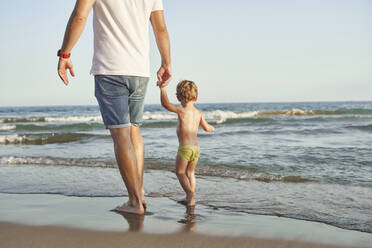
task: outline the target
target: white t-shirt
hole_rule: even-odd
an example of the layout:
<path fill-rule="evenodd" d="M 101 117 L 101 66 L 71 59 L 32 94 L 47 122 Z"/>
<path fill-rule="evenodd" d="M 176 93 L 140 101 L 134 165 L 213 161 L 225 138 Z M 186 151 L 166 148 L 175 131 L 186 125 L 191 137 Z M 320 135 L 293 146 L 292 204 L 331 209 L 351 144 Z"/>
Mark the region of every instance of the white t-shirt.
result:
<path fill-rule="evenodd" d="M 94 37 L 94 53 L 91 74 L 96 75 L 102 74 L 105 75 L 126 75 L 148 77 L 150 76 L 149 56 L 149 22 L 151 11 L 163 10 L 162 0 L 96 0 L 93 7 L 94 11 L 93 21 Z"/>

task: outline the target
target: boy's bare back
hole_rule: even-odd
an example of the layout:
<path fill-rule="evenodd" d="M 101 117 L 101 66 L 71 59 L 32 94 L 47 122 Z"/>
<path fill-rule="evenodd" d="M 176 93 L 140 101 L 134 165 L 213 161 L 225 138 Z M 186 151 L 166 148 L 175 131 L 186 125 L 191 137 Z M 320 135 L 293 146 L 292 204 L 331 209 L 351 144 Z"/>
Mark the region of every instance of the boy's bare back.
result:
<path fill-rule="evenodd" d="M 179 106 L 177 114 L 178 115 L 178 119 L 177 134 L 180 146 L 189 145 L 198 145 L 197 136 L 199 125 L 201 121 L 202 116 L 201 112 L 197 109 L 196 109 L 194 105 L 189 103 L 185 105 L 187 106 Z"/>

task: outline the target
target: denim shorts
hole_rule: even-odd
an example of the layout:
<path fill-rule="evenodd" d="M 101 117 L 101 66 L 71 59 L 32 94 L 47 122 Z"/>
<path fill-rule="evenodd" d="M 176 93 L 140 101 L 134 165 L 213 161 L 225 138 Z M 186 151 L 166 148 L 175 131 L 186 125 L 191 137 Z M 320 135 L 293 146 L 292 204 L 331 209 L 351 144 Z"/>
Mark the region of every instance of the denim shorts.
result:
<path fill-rule="evenodd" d="M 103 121 L 106 128 L 118 128 L 127 127 L 132 125 L 139 126 L 142 124 L 143 117 L 144 101 L 145 96 L 149 79 L 148 77 L 129 76 L 119 75 L 95 75 L 95 96 L 98 102 Z"/>

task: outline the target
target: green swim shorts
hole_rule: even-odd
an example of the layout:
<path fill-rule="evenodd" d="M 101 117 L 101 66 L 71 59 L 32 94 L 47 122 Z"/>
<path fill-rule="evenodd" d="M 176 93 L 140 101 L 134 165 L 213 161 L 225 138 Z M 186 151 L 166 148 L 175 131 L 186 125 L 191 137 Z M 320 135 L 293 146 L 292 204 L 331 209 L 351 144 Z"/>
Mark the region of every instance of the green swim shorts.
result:
<path fill-rule="evenodd" d="M 200 148 L 199 146 L 191 145 L 188 145 L 184 146 L 179 146 L 179 148 L 177 154 L 177 155 L 185 161 L 190 162 L 194 162 L 195 164 L 198 160 L 200 153 Z"/>

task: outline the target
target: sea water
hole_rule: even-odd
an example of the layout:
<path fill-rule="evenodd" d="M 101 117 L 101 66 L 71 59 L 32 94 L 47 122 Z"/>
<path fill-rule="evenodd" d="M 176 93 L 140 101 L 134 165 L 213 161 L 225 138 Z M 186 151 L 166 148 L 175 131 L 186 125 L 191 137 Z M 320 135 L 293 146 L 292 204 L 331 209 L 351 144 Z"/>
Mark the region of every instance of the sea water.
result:
<path fill-rule="evenodd" d="M 200 129 L 199 138 L 201 153 L 197 169 L 197 202 L 211 207 L 256 214 L 273 215 L 323 222 L 344 228 L 372 233 L 372 102 L 305 102 L 301 103 L 232 103 L 196 104 L 207 120 L 216 128 L 215 133 L 206 133 Z M 97 106 L 46 106 L 42 107 L 0 107 L 0 193 L 24 194 L 45 193 L 72 196 L 109 197 L 126 195 L 115 160 L 112 141 L 104 126 Z M 149 197 L 167 197 L 178 200 L 184 194 L 174 174 L 174 164 L 178 146 L 176 134 L 177 116 L 165 110 L 159 105 L 145 105 L 144 123 L 141 129 L 145 144 L 145 190 Z"/>

